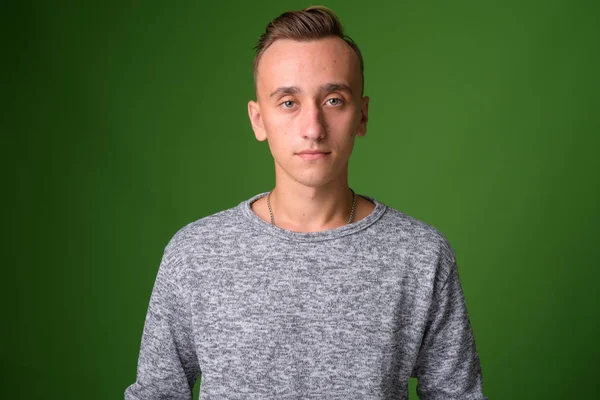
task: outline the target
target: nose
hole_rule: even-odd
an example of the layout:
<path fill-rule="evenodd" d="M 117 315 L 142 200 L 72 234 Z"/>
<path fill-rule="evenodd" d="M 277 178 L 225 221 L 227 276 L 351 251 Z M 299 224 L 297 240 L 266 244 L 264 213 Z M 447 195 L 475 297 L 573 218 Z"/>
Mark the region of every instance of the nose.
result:
<path fill-rule="evenodd" d="M 301 114 L 301 118 L 302 122 L 301 131 L 304 138 L 315 140 L 324 139 L 326 132 L 326 123 L 322 109 L 317 104 L 312 104 L 312 105 L 304 107 Z"/>

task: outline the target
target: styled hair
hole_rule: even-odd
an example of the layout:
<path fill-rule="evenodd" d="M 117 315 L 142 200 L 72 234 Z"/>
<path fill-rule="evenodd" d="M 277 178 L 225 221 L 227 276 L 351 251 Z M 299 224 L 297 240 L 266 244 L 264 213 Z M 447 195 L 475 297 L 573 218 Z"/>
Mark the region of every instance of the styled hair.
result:
<path fill-rule="evenodd" d="M 256 53 L 254 60 L 254 82 L 256 87 L 258 68 L 259 62 L 266 49 L 279 39 L 289 39 L 299 41 L 307 41 L 330 37 L 338 37 L 344 40 L 354 51 L 358 57 L 360 65 L 361 74 L 364 88 L 364 64 L 362 55 L 358 47 L 352 39 L 344 33 L 343 27 L 337 15 L 329 8 L 322 6 L 312 6 L 302 10 L 285 12 L 270 22 L 267 26 L 264 33 L 260 37 L 255 47 Z"/>

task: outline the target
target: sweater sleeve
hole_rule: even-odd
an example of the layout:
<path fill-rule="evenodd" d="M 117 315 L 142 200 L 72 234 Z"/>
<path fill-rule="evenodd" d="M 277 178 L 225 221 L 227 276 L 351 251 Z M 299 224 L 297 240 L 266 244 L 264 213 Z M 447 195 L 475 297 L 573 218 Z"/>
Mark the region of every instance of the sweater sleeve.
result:
<path fill-rule="evenodd" d="M 417 393 L 420 400 L 486 400 L 482 393 L 482 379 L 480 363 L 461 285 L 453 251 L 450 255 L 443 258 L 441 271 L 448 271 L 446 280 L 435 293 L 429 313 L 427 325 L 412 376 L 417 378 Z"/>
<path fill-rule="evenodd" d="M 125 390 L 125 400 L 156 400 L 160 399 L 181 400 L 191 400 L 193 386 L 200 373 L 194 344 L 189 301 L 185 301 L 181 286 L 178 281 L 178 277 L 181 273 L 182 258 L 167 245 L 153 288 L 143 331 L 138 362 L 136 381 Z"/>

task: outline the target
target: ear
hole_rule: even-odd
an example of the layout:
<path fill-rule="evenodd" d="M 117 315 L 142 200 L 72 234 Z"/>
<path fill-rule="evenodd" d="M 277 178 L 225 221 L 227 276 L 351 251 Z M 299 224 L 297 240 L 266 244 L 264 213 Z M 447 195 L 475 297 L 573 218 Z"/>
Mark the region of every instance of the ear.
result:
<path fill-rule="evenodd" d="M 263 141 L 267 139 L 266 130 L 265 130 L 260 111 L 260 107 L 258 102 L 252 101 L 248 101 L 248 112 L 250 120 L 255 136 L 258 141 Z"/>
<path fill-rule="evenodd" d="M 365 135 L 367 131 L 368 113 L 369 98 L 370 97 L 366 96 L 361 99 L 362 104 L 361 105 L 361 119 L 360 119 L 356 134 L 361 137 L 365 136 Z"/>

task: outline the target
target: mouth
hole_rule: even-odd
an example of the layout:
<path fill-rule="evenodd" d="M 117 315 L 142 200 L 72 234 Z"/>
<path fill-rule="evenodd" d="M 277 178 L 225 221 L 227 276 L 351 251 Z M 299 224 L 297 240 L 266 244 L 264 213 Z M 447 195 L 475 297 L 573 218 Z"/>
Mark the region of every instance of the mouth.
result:
<path fill-rule="evenodd" d="M 319 150 L 306 150 L 295 154 L 299 156 L 299 157 L 305 160 L 316 160 L 326 158 L 330 153 L 330 152 Z"/>

